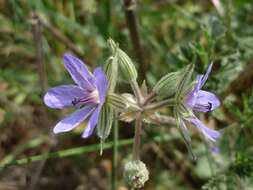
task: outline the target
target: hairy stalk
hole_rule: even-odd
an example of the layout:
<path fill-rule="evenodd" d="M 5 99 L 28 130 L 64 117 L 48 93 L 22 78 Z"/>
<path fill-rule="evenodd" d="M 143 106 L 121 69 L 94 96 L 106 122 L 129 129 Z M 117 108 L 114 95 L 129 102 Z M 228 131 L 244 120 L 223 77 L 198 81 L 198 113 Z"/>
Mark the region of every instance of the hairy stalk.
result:
<path fill-rule="evenodd" d="M 176 125 L 176 121 L 175 118 L 171 117 L 172 116 L 162 115 L 155 115 L 153 116 L 152 116 L 149 118 L 151 122 L 157 125 L 174 125 L 174 126 Z"/>
<path fill-rule="evenodd" d="M 150 110 L 148 111 L 153 110 L 154 110 L 162 108 L 168 106 L 172 106 L 176 104 L 176 100 L 174 99 L 168 99 L 158 102 L 150 104 L 144 107 L 144 110 Z"/>
<path fill-rule="evenodd" d="M 143 102 L 143 106 L 144 106 L 153 100 L 153 99 L 156 95 L 154 91 L 151 92 L 151 93 L 146 96 Z"/>
<path fill-rule="evenodd" d="M 143 97 L 140 89 L 136 81 L 134 80 L 130 82 L 130 84 L 135 96 L 136 96 L 138 105 L 141 106 L 143 101 Z"/>
<path fill-rule="evenodd" d="M 139 160 L 140 158 L 140 149 L 141 135 L 142 123 L 141 116 L 141 112 L 138 112 L 136 117 L 135 130 L 134 142 L 133 149 L 133 160 Z"/>

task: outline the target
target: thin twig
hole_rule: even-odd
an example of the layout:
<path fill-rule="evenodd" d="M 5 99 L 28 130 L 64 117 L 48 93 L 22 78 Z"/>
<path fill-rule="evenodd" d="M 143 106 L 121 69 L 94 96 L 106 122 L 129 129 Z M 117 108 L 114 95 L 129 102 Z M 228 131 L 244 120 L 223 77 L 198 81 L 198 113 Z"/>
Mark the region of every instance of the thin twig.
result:
<path fill-rule="evenodd" d="M 38 71 L 40 83 L 42 93 L 45 94 L 47 89 L 47 79 L 44 62 L 43 56 L 42 39 L 42 26 L 41 22 L 39 18 L 36 14 L 37 13 L 33 12 L 32 19 L 32 27 L 34 43 L 35 47 L 36 55 L 36 59 Z"/>
<path fill-rule="evenodd" d="M 148 69 L 148 65 L 146 59 L 144 59 L 142 45 L 141 47 L 140 39 L 138 31 L 137 22 L 135 11 L 136 7 L 136 0 L 124 0 L 124 9 L 127 22 L 130 33 L 132 44 L 133 44 L 136 55 L 140 64 L 140 78 L 143 80 L 145 77 L 146 72 Z"/>

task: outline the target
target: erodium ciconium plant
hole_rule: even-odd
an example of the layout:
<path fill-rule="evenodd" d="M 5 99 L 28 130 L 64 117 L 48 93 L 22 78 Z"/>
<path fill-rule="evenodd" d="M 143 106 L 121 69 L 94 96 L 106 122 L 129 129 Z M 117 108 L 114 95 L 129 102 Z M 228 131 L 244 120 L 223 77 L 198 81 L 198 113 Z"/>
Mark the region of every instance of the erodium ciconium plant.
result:
<path fill-rule="evenodd" d="M 132 189 L 141 188 L 148 179 L 149 173 L 145 165 L 140 158 L 140 150 L 141 134 L 143 123 L 151 123 L 155 125 L 163 125 L 177 126 L 188 148 L 191 152 L 191 145 L 190 136 L 188 132 L 188 127 L 191 123 L 196 126 L 208 140 L 215 141 L 221 136 L 219 132 L 206 126 L 196 117 L 195 112 L 209 112 L 217 108 L 220 104 L 218 98 L 212 93 L 201 89 L 205 83 L 212 69 L 212 64 L 209 65 L 205 75 L 197 75 L 196 79 L 192 81 L 192 76 L 194 68 L 194 64 L 190 64 L 178 71 L 167 74 L 159 80 L 150 92 L 144 82 L 141 88 L 137 82 L 137 72 L 133 63 L 129 57 L 113 40 L 109 39 L 108 44 L 111 51 L 111 55 L 105 63 L 104 68 L 97 67 L 92 74 L 82 61 L 72 55 L 68 54 L 64 54 L 64 65 L 75 83 L 75 85 L 61 85 L 50 89 L 44 97 L 44 101 L 47 106 L 51 108 L 60 109 L 74 107 L 78 110 L 56 124 L 54 128 L 54 133 L 59 133 L 71 131 L 85 120 L 88 120 L 82 135 L 83 138 L 89 137 L 93 132 L 97 124 L 97 134 L 102 143 L 109 136 L 112 124 L 115 119 L 127 122 L 131 122 L 135 120 L 135 131 L 133 151 L 133 159 L 125 165 L 124 173 L 124 177 L 127 183 Z M 132 87 L 133 94 L 127 93 L 115 93 L 116 86 L 119 78 L 124 80 Z M 163 113 L 167 107 L 168 114 Z"/>

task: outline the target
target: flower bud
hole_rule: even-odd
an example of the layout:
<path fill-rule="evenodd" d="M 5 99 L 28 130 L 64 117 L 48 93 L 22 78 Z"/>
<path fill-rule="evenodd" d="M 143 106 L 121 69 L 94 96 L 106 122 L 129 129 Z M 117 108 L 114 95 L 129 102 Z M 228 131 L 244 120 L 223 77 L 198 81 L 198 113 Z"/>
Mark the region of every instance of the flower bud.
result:
<path fill-rule="evenodd" d="M 176 72 L 169 73 L 160 79 L 156 85 L 154 87 L 154 92 L 161 98 L 163 98 L 171 96 L 178 92 L 179 88 L 184 88 L 186 87 L 185 83 L 190 81 L 189 80 L 191 77 L 193 69 L 192 64 L 190 65 L 188 65 L 184 68 Z"/>
<path fill-rule="evenodd" d="M 153 89 L 156 94 L 163 98 L 166 97 L 172 96 L 176 92 L 178 84 L 179 84 L 180 77 L 180 71 L 176 72 L 174 72 L 166 74 L 164 77 L 162 77 L 154 87 L 154 89 Z"/>
<path fill-rule="evenodd" d="M 108 60 L 108 61 L 105 66 L 104 70 L 107 76 L 108 82 L 108 92 L 114 92 L 115 86 L 116 88 L 118 73 L 118 57 L 115 55 L 111 57 Z"/>
<path fill-rule="evenodd" d="M 116 43 L 111 39 L 109 39 L 108 42 L 108 44 L 112 52 L 117 54 L 118 58 L 118 64 L 119 62 L 120 69 L 122 73 L 124 78 L 128 81 L 132 81 L 137 79 L 137 72 L 135 67 L 131 59 L 130 58 L 124 51 L 117 47 Z"/>
<path fill-rule="evenodd" d="M 146 166 L 142 161 L 138 160 L 134 160 L 127 163 L 126 164 L 124 168 L 124 178 L 127 184 L 133 189 L 138 189 L 143 187 L 145 182 L 149 179 L 149 172 L 146 167 Z"/>
<path fill-rule="evenodd" d="M 123 96 L 113 93 L 109 93 L 107 96 L 107 101 L 113 108 L 117 110 L 122 111 L 128 108 L 129 106 L 127 102 L 129 101 Z"/>
<path fill-rule="evenodd" d="M 176 98 L 181 98 L 179 97 L 184 96 L 187 91 L 189 91 L 190 87 L 192 86 L 192 82 L 191 79 L 194 68 L 194 64 L 190 64 L 186 66 L 182 73 L 182 76 L 178 85 L 178 88 L 176 92 Z"/>

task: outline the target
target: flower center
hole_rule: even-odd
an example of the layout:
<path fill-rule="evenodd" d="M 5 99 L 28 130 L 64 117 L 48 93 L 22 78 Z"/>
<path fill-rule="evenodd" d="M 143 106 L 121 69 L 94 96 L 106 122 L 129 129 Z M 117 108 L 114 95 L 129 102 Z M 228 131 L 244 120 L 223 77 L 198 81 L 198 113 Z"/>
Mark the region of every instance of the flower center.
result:
<path fill-rule="evenodd" d="M 99 104 L 100 100 L 99 102 L 99 94 L 97 89 L 94 89 L 93 91 L 84 95 L 84 97 L 80 98 L 74 98 L 72 101 L 73 106 L 79 105 L 80 106 L 84 104 Z"/>
<path fill-rule="evenodd" d="M 96 89 L 92 91 L 91 96 L 92 98 L 93 96 L 94 103 L 99 104 L 100 100 L 99 99 L 99 94 L 97 89 Z"/>

